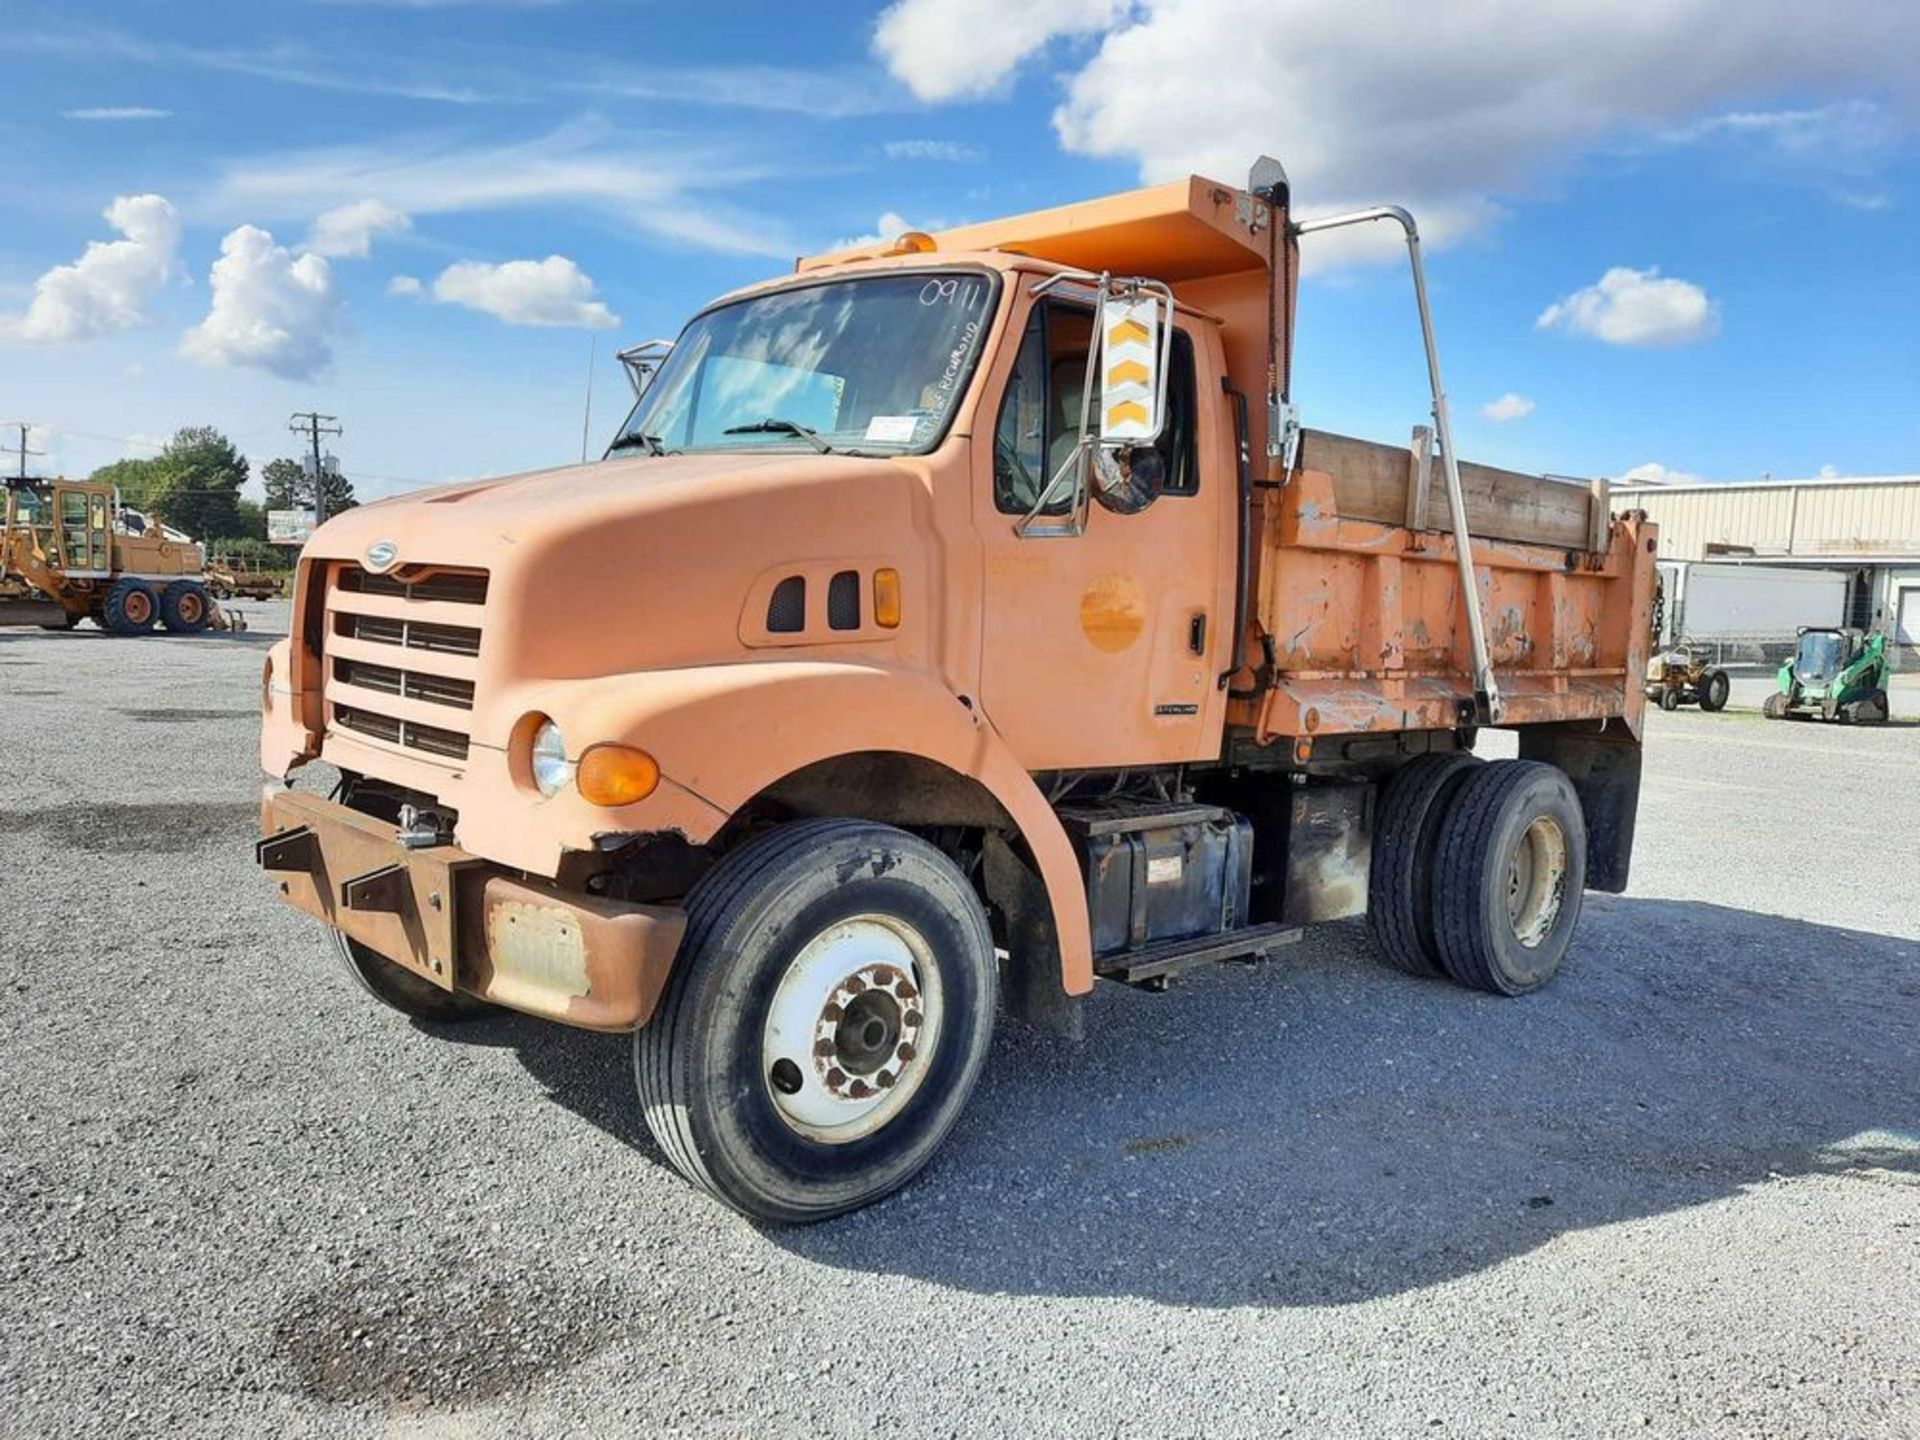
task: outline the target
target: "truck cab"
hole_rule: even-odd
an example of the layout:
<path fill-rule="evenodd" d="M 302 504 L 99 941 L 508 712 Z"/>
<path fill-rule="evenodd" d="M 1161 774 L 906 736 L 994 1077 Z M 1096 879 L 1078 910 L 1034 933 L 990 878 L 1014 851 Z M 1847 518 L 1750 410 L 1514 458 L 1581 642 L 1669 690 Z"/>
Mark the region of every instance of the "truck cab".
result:
<path fill-rule="evenodd" d="M 639 1098 L 664 1151 L 691 1180 L 748 1215 L 787 1222 L 840 1213 L 904 1185 L 934 1152 L 980 1073 L 999 1000 L 1054 1034 L 1076 1036 L 1097 979 L 1158 989 L 1197 965 L 1278 955 L 1309 922 L 1367 913 L 1375 947 L 1399 968 L 1509 995 L 1539 988 L 1567 954 L 1584 888 L 1623 888 L 1631 847 L 1652 580 L 1652 527 L 1609 512 L 1604 490 L 1463 465 L 1452 455 L 1434 350 L 1435 425 L 1399 448 L 1301 430 L 1288 391 L 1299 235 L 1269 161 L 1243 189 L 1203 179 L 801 261 L 794 273 L 720 299 L 638 365 L 635 407 L 601 462 L 412 495 L 351 510 L 317 531 L 298 567 L 293 635 L 270 651 L 263 688 L 261 861 L 286 901 L 326 922 L 350 971 L 374 996 L 412 1015 L 454 1021 L 503 1006 L 583 1028 L 633 1032 Z M 1488 723 L 1519 729 L 1522 759 L 1482 765 L 1471 745 Z M 342 774 L 331 799 L 288 781 L 316 759 Z"/>

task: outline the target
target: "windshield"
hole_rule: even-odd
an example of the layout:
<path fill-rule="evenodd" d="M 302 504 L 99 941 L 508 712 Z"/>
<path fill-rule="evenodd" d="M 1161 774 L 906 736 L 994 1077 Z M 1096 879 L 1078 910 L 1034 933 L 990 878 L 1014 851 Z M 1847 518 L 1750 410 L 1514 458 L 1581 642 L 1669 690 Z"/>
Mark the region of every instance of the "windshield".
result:
<path fill-rule="evenodd" d="M 1846 638 L 1839 633 L 1810 631 L 1800 636 L 1796 664 L 1799 679 L 1804 683 L 1816 683 L 1832 678 L 1842 670 L 1846 662 Z"/>
<path fill-rule="evenodd" d="M 920 274 L 856 278 L 771 292 L 708 311 L 689 325 L 614 442 L 615 448 L 656 451 L 794 448 L 882 455 L 924 451 L 937 444 L 970 377 L 990 316 L 996 286 L 990 276 L 966 273 Z"/>

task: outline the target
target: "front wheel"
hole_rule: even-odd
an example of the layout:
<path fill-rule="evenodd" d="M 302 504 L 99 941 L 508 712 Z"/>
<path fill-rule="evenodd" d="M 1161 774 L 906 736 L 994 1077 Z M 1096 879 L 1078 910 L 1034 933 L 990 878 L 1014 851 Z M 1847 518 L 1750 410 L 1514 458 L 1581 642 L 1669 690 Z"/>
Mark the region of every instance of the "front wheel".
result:
<path fill-rule="evenodd" d="M 864 1206 L 902 1187 L 923 1168 L 954 1125 L 983 1067 L 995 1016 L 996 964 L 985 908 L 955 863 L 925 840 L 891 827 L 853 820 L 809 820 L 781 826 L 726 857 L 688 896 L 688 929 L 659 1010 L 635 1036 L 635 1078 L 648 1124 L 670 1161 L 690 1180 L 751 1218 L 779 1222 L 817 1221 Z"/>
<path fill-rule="evenodd" d="M 1710 712 L 1718 712 L 1724 708 L 1730 696 L 1730 678 L 1726 672 L 1715 669 L 1707 675 L 1699 689 L 1699 704 L 1701 709 Z"/>

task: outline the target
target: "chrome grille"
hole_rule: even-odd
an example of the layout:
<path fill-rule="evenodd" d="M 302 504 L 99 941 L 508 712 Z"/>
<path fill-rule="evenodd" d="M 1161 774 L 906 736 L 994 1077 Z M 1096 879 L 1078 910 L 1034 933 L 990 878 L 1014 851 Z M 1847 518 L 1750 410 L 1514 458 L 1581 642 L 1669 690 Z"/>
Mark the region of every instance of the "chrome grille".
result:
<path fill-rule="evenodd" d="M 488 577 L 485 572 L 416 566 L 395 573 L 376 575 L 349 564 L 334 566 L 329 574 L 326 691 L 331 723 L 343 731 L 418 754 L 455 762 L 467 759 L 470 742 L 467 714 L 473 707 Z"/>

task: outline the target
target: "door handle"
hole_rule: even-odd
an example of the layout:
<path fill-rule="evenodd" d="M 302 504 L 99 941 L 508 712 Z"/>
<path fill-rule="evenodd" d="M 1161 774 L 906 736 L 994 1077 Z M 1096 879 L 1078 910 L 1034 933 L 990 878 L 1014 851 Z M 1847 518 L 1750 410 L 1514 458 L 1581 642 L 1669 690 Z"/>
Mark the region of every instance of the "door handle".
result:
<path fill-rule="evenodd" d="M 1189 630 L 1189 649 L 1197 656 L 1203 656 L 1206 652 L 1207 616 L 1206 612 L 1198 612 L 1191 618 Z"/>

